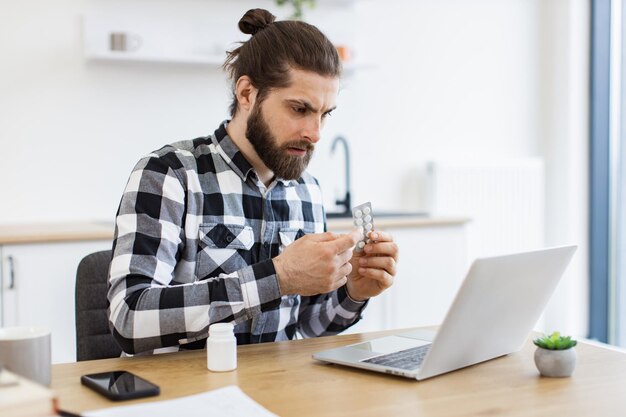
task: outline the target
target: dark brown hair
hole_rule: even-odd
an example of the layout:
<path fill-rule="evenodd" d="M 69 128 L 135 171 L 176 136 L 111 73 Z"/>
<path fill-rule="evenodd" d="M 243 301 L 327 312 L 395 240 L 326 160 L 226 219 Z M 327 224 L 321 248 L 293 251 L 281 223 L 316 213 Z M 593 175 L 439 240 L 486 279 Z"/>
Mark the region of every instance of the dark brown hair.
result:
<path fill-rule="evenodd" d="M 300 21 L 275 21 L 275 16 L 263 9 L 251 9 L 239 20 L 239 28 L 243 33 L 252 35 L 248 41 L 244 42 L 237 48 L 229 52 L 223 67 L 229 74 L 233 84 L 233 100 L 230 106 L 231 117 L 237 113 L 237 99 L 235 93 L 236 82 L 243 75 L 250 77 L 252 83 L 258 90 L 257 100 L 261 103 L 271 89 L 289 86 L 290 80 L 288 72 L 290 68 L 311 71 L 324 76 L 340 77 L 342 68 L 336 48 L 322 32 L 314 26 Z"/>

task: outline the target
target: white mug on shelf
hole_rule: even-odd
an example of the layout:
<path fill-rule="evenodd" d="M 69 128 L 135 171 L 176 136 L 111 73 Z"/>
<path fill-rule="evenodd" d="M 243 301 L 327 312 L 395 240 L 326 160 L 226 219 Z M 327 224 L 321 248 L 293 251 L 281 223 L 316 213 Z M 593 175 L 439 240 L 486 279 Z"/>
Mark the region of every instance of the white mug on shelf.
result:
<path fill-rule="evenodd" d="M 49 386 L 51 382 L 51 332 L 46 329 L 38 327 L 25 327 L 12 327 L 0 328 L 0 365 L 5 367 L 10 371 L 46 386 Z"/>
<path fill-rule="evenodd" d="M 130 33 L 120 32 L 111 32 L 110 35 L 110 50 L 113 51 L 126 51 L 126 52 L 139 50 L 142 44 L 142 38 L 138 35 Z"/>

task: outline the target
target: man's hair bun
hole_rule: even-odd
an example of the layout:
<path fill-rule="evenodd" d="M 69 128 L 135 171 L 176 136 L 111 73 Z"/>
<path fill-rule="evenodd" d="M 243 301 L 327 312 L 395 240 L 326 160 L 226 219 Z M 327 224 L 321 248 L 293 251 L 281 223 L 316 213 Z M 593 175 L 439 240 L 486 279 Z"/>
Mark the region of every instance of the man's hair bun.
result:
<path fill-rule="evenodd" d="M 266 10 L 257 8 L 248 10 L 240 20 L 238 24 L 239 28 L 242 32 L 246 34 L 255 35 L 259 31 L 271 24 L 275 21 L 276 17 Z"/>
<path fill-rule="evenodd" d="M 292 20 L 277 20 L 267 9 L 249 9 L 238 22 L 239 29 L 245 34 L 252 35 L 249 39 L 239 42 L 239 46 L 227 52 L 227 56 L 223 66 L 232 82 L 233 98 L 230 107 L 231 117 L 235 117 L 239 103 L 236 93 L 237 82 L 242 76 L 247 76 L 258 91 L 256 100 L 258 104 L 273 90 L 290 86 L 291 79 L 290 69 L 298 69 L 313 72 L 322 76 L 338 78 L 341 74 L 342 66 L 336 48 L 318 28 L 305 22 Z"/>

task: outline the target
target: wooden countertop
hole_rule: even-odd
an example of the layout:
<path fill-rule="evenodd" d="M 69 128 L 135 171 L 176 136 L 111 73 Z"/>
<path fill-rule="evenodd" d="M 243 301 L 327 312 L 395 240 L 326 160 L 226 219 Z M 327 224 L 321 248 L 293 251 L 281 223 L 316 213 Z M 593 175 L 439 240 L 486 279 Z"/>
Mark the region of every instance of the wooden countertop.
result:
<path fill-rule="evenodd" d="M 10 224 L 0 225 L 0 245 L 9 244 L 43 243 L 56 242 L 101 240 L 113 240 L 114 226 L 112 222 L 83 222 L 73 222 L 18 224 Z M 375 225 L 382 229 L 461 225 L 469 221 L 469 218 L 455 217 L 435 217 L 413 216 L 403 216 L 401 217 L 383 217 L 375 219 Z M 328 227 L 330 231 L 350 229 L 353 225 L 350 218 L 334 218 L 328 220 Z"/>
<path fill-rule="evenodd" d="M 114 227 L 113 223 L 101 222 L 60 222 L 58 223 L 41 223 L 5 225 L 0 225 L 0 244 L 42 243 L 70 241 L 113 240 Z"/>
<path fill-rule="evenodd" d="M 470 218 L 458 217 L 439 217 L 417 216 L 401 216 L 395 217 L 391 216 L 379 217 L 375 216 L 374 221 L 375 228 L 386 229 L 411 228 L 419 227 L 448 226 L 461 225 L 470 221 Z M 352 218 L 332 218 L 327 221 L 328 228 L 330 231 L 351 229 L 353 226 Z"/>
<path fill-rule="evenodd" d="M 380 332 L 238 346 L 238 368 L 231 372 L 215 373 L 207 370 L 205 350 L 126 358 L 117 358 L 52 365 L 52 389 L 58 397 L 60 407 L 75 413 L 121 405 L 130 405 L 177 398 L 235 384 L 256 402 L 281 417 L 332 416 L 336 417 L 421 416 L 437 417 L 504 416 L 518 417 L 523 416 L 624 416 L 626 401 L 624 390 L 626 383 L 626 354 L 617 350 L 595 346 L 580 341 L 576 348 L 579 363 L 570 378 L 548 378 L 540 376 L 533 362 L 534 346 L 529 338 L 521 351 L 420 382 L 404 378 L 337 365 L 329 365 L 313 360 L 311 355 L 321 350 L 343 346 L 398 332 Z M 111 402 L 80 383 L 80 375 L 108 371 L 124 368 L 160 386 L 161 396 L 128 401 L 121 404 Z"/>

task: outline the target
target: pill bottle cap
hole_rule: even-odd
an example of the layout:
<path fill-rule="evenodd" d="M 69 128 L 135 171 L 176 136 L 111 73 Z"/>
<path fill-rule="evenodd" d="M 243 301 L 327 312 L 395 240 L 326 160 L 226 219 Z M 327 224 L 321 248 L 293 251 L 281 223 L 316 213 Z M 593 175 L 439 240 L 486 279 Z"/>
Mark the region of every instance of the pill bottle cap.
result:
<path fill-rule="evenodd" d="M 209 334 L 210 336 L 215 335 L 217 336 L 222 335 L 232 335 L 234 330 L 234 327 L 232 323 L 216 323 L 209 326 Z"/>

